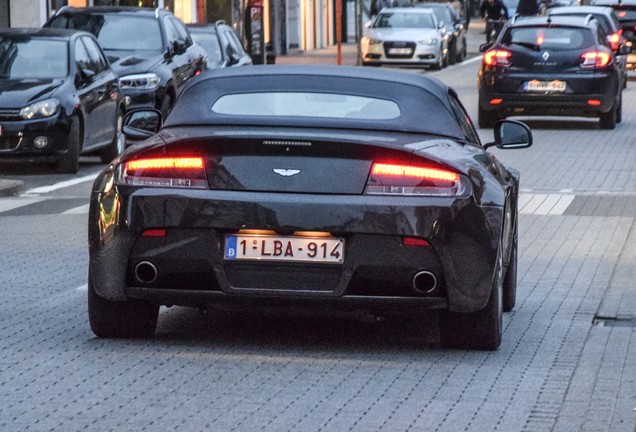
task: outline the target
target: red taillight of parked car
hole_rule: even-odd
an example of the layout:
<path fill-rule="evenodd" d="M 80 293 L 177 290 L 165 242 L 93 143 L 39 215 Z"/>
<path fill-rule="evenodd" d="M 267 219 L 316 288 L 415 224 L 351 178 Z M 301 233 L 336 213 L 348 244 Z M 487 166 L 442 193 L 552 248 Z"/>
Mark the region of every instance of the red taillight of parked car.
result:
<path fill-rule="evenodd" d="M 483 61 L 485 65 L 490 66 L 510 66 L 511 62 L 510 63 L 511 52 L 506 50 L 490 50 L 485 52 L 483 56 Z"/>
<path fill-rule="evenodd" d="M 451 196 L 460 195 L 464 190 L 460 175 L 454 171 L 434 164 L 426 165 L 407 165 L 384 163 L 373 163 L 365 191 L 368 195 L 402 195 Z"/>
<path fill-rule="evenodd" d="M 604 67 L 610 64 L 612 60 L 612 57 L 610 53 L 602 51 L 589 51 L 591 52 L 586 52 L 581 55 L 582 60 L 581 65 L 582 68 L 595 68 Z"/>
<path fill-rule="evenodd" d="M 202 157 L 158 157 L 156 158 L 144 158 L 127 161 L 119 167 L 119 177 L 120 183 L 130 185 L 140 186 L 186 188 L 207 188 L 207 180 L 204 161 Z"/>

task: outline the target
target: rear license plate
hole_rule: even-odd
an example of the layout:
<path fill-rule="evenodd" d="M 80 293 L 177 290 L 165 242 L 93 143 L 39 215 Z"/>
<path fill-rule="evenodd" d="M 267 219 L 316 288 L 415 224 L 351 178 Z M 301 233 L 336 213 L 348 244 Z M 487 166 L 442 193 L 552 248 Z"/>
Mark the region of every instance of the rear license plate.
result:
<path fill-rule="evenodd" d="M 269 235 L 228 235 L 225 242 L 224 257 L 229 260 L 265 260 L 299 262 L 308 262 L 342 264 L 344 260 L 344 238 L 324 237 L 273 236 Z"/>
<path fill-rule="evenodd" d="M 390 48 L 388 51 L 389 54 L 396 55 L 411 55 L 412 53 L 412 49 L 410 48 Z"/>
<path fill-rule="evenodd" d="M 566 89 L 566 82 L 558 80 L 548 81 L 531 80 L 525 83 L 524 89 L 529 92 L 564 92 Z"/>

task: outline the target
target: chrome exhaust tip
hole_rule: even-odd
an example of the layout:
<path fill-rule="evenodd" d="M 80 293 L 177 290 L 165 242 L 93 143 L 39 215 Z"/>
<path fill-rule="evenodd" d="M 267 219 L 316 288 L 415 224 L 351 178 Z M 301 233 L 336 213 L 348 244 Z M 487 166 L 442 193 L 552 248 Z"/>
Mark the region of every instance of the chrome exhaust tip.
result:
<path fill-rule="evenodd" d="M 148 261 L 142 261 L 135 266 L 134 273 L 137 280 L 145 284 L 150 284 L 156 281 L 158 275 L 158 271 L 155 265 Z"/>
<path fill-rule="evenodd" d="M 425 294 L 429 294 L 433 292 L 437 287 L 438 283 L 437 278 L 433 272 L 427 271 L 419 271 L 413 278 L 412 283 L 413 289 L 419 293 Z"/>

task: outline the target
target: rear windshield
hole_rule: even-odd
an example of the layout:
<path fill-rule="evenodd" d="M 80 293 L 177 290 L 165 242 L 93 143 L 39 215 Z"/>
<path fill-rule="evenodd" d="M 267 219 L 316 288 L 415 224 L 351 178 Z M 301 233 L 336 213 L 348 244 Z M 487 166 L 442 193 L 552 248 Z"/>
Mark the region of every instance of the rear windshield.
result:
<path fill-rule="evenodd" d="M 506 45 L 521 45 L 537 49 L 548 49 L 556 51 L 574 50 L 588 47 L 595 44 L 595 40 L 591 31 L 583 28 L 573 27 L 515 27 L 509 29 L 502 40 L 502 43 Z"/>
<path fill-rule="evenodd" d="M 41 78 L 45 79 L 66 77 L 68 73 L 68 47 L 65 41 L 25 37 L 0 36 L 0 78 Z"/>
<path fill-rule="evenodd" d="M 98 15 L 79 14 L 75 15 L 61 15 L 55 18 L 50 22 L 49 27 L 56 28 L 63 28 L 84 30 L 93 33 L 97 38 L 99 43 L 104 50 L 158 51 L 162 51 L 163 44 L 161 31 L 158 20 L 151 17 L 147 17 L 115 14 L 111 15 Z"/>
<path fill-rule="evenodd" d="M 303 92 L 259 92 L 257 93 L 249 93 L 231 94 L 222 96 L 212 105 L 212 111 L 217 114 L 252 116 L 342 118 L 370 120 L 387 120 L 394 119 L 400 116 L 400 110 L 396 102 L 368 97 L 343 94 Z"/>
<path fill-rule="evenodd" d="M 621 7 L 616 9 L 619 21 L 636 21 L 636 7 L 634 7 L 627 9 L 623 6 Z"/>
<path fill-rule="evenodd" d="M 208 55 L 208 59 L 210 63 L 220 63 L 222 59 L 221 47 L 220 47 L 217 35 L 215 30 L 203 32 L 199 31 L 191 31 L 191 36 L 194 42 L 202 46 Z"/>
<path fill-rule="evenodd" d="M 373 25 L 374 28 L 402 28 L 435 29 L 435 22 L 432 13 L 402 12 L 383 12 L 378 16 Z"/>

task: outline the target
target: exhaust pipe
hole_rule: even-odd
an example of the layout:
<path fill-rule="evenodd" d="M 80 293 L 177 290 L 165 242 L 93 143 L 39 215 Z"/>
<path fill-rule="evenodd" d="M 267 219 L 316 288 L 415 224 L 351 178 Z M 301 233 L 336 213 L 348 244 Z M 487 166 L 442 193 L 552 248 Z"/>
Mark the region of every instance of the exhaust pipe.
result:
<path fill-rule="evenodd" d="M 413 289 L 419 293 L 428 294 L 432 293 L 437 287 L 438 282 L 435 274 L 429 271 L 419 271 L 413 278 L 412 283 Z"/>
<path fill-rule="evenodd" d="M 158 273 L 157 269 L 155 265 L 148 261 L 142 261 L 135 266 L 134 273 L 137 280 L 145 284 L 150 284 L 156 281 Z"/>

